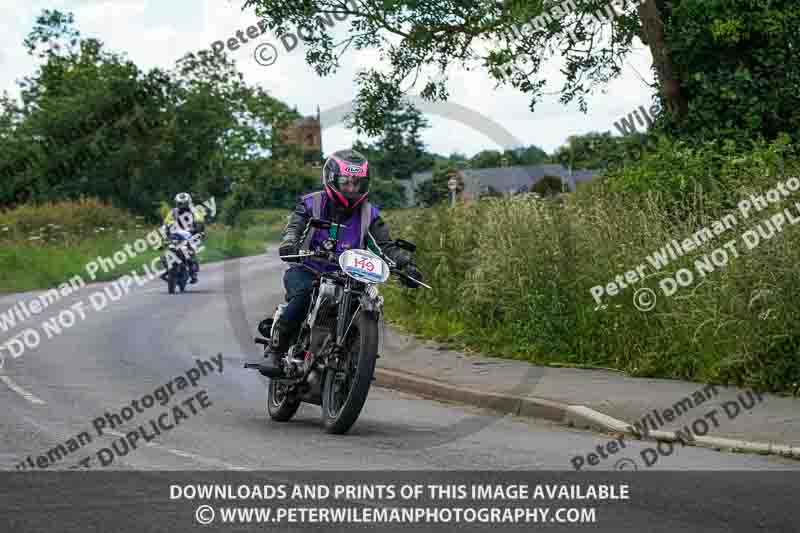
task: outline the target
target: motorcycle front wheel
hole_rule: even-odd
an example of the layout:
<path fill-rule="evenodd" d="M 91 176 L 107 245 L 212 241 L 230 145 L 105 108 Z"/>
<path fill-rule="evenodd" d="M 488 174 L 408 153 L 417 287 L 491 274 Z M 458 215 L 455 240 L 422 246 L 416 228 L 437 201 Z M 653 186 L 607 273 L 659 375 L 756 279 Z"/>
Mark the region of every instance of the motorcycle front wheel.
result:
<path fill-rule="evenodd" d="M 174 294 L 176 290 L 177 280 L 178 275 L 175 268 L 172 268 L 169 272 L 167 277 L 168 291 L 169 294 Z"/>
<path fill-rule="evenodd" d="M 188 274 L 185 266 L 181 268 L 179 275 L 178 286 L 181 293 L 185 292 L 188 281 Z"/>
<path fill-rule="evenodd" d="M 374 314 L 362 311 L 352 325 L 348 334 L 347 350 L 339 370 L 328 368 L 325 373 L 322 391 L 322 408 L 325 431 L 332 434 L 344 434 L 350 429 L 359 416 L 366 401 L 375 369 L 378 347 L 378 320 Z"/>

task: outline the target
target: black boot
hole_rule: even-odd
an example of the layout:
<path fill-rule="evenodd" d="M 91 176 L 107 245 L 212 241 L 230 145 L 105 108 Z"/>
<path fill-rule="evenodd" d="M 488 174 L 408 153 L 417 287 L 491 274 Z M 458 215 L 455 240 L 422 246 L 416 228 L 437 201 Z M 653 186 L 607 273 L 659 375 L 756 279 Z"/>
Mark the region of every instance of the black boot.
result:
<path fill-rule="evenodd" d="M 279 323 L 275 325 L 272 337 L 270 339 L 270 344 L 265 352 L 264 356 L 266 360 L 261 366 L 261 374 L 267 377 L 273 378 L 286 376 L 281 364 L 281 360 L 288 349 L 291 341 L 291 336 L 288 334 L 286 326 Z"/>

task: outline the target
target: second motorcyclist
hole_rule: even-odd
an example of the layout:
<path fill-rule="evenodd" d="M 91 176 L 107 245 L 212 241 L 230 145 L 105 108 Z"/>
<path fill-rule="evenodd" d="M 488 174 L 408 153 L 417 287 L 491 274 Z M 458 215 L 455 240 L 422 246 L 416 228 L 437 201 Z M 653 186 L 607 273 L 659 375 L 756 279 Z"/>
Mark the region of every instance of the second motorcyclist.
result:
<path fill-rule="evenodd" d="M 201 234 L 204 230 L 204 209 L 194 209 L 191 196 L 188 193 L 182 192 L 175 196 L 175 207 L 169 211 L 164 221 L 165 232 L 168 238 L 170 234 L 180 232 L 186 232 L 191 236 Z M 199 264 L 195 253 L 189 257 L 190 275 L 192 285 L 198 282 Z M 166 273 L 162 275 L 162 279 L 166 277 Z"/>

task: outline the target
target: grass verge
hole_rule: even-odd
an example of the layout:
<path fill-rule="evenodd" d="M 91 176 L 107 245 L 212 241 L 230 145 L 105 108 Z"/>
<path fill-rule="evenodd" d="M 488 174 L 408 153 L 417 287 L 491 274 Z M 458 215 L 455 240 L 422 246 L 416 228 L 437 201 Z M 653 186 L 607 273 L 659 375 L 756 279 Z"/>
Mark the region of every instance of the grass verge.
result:
<path fill-rule="evenodd" d="M 84 199 L 76 202 L 62 202 L 37 206 L 25 206 L 0 213 L 0 292 L 18 292 L 54 288 L 77 274 L 87 281 L 109 281 L 134 270 L 141 271 L 142 266 L 157 257 L 159 253 L 150 247 L 144 252 L 130 254 L 125 262 L 115 268 L 99 269 L 92 280 L 86 265 L 100 257 L 109 258 L 145 236 L 155 228 L 145 224 L 142 219 L 93 199 Z M 216 224 L 208 226 L 206 247 L 200 254 L 201 263 L 205 263 L 263 253 L 267 242 L 277 240 L 284 224 L 286 214 L 284 210 L 254 210 L 242 213 L 241 224 L 234 228 Z"/>

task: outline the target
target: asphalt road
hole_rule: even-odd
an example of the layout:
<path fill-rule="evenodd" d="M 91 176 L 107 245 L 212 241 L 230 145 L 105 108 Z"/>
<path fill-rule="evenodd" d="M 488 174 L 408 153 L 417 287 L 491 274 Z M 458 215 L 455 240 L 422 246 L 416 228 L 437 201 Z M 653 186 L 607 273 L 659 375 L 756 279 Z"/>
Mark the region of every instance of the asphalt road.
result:
<path fill-rule="evenodd" d="M 525 471 L 537 479 L 536 470 L 571 471 L 571 457 L 588 454 L 609 441 L 609 436 L 538 421 L 494 414 L 465 406 L 436 402 L 376 387 L 371 390 L 364 412 L 347 436 L 330 436 L 322 431 L 318 406 L 304 405 L 290 424 L 273 423 L 265 412 L 266 380 L 241 364 L 261 357 L 257 346 L 250 344 L 257 322 L 282 300 L 281 275 L 285 266 L 270 256 L 203 266 L 200 283 L 184 294 L 170 296 L 160 280 L 139 287 L 97 312 L 89 297 L 109 284 L 89 286 L 26 321 L 15 333 L 34 326 L 43 334 L 40 346 L 15 358 L 6 353 L 0 379 L 0 470 L 15 471 L 25 461 L 27 471 L 60 470 L 76 467 L 99 471 L 176 471 L 262 471 L 317 471 L 339 471 L 356 479 L 376 470 L 442 472 L 482 470 L 502 480 Z M 640 452 L 653 443 L 634 443 L 598 464 L 594 470 L 640 469 L 626 474 L 639 483 L 636 502 L 622 512 L 603 509 L 598 530 L 711 531 L 793 530 L 798 521 L 786 514 L 796 494 L 787 484 L 796 484 L 798 463 L 774 457 L 720 453 L 700 448 L 677 448 L 650 468 L 644 468 Z M 8 473 L 0 485 L 0 530 L 29 531 L 173 531 L 194 530 L 194 502 L 166 500 L 167 479 L 106 478 L 76 485 L 73 479 L 32 477 L 28 479 Z M 82 301 L 86 317 L 48 340 L 40 323 Z M 684 470 L 678 485 L 668 488 L 647 475 L 656 470 Z M 697 470 L 775 472 L 758 478 L 690 473 Z M 31 298 L 31 294 L 0 297 L 0 314 L 18 299 Z M 145 428 L 131 450 L 121 439 L 141 426 Z M 116 414 L 130 417 L 129 423 L 109 428 Z M 117 504 L 124 512 L 126 529 L 121 527 Z M 437 530 L 461 530 L 461 526 L 450 524 Z M 100 436 L 98 417 L 106 420 Z M 60 443 L 64 454 L 52 454 Z"/>
<path fill-rule="evenodd" d="M 271 255 L 203 266 L 200 283 L 184 294 L 168 296 L 164 282 L 155 281 L 138 288 L 100 311 L 93 310 L 88 296 L 108 285 L 90 285 L 24 323 L 33 327 L 78 301 L 83 301 L 87 317 L 50 340 L 43 336 L 40 346 L 15 358 L 7 356 L 0 380 L 0 467 L 10 471 L 30 455 L 32 459 L 86 431 L 93 439 L 45 468 L 67 468 L 92 455 L 91 468 L 101 467 L 96 452 L 191 395 L 205 389 L 208 407 L 183 405 L 187 417 L 145 445 L 143 440 L 127 454 L 118 453 L 106 468 L 149 470 L 233 469 L 346 470 L 356 469 L 457 470 L 480 469 L 571 469 L 570 459 L 577 454 L 588 454 L 610 437 L 539 421 L 498 415 L 468 407 L 431 401 L 375 387 L 359 420 L 347 436 L 330 436 L 321 431 L 319 407 L 305 404 L 290 424 L 269 421 L 265 408 L 265 378 L 241 367 L 243 362 L 260 358 L 258 346 L 249 344 L 258 321 L 283 299 L 281 276 L 285 266 Z M 164 406 L 158 404 L 137 415 L 126 425 L 98 437 L 93 419 L 120 410 L 194 367 L 198 359 L 209 360 L 221 352 L 223 372 L 211 371 Z M 711 450 L 677 447 L 671 455 L 661 456 L 651 470 L 799 469 L 796 462 L 773 457 L 717 453 Z M 643 468 L 640 451 L 653 443 L 633 443 L 595 468 L 604 469 L 622 468 L 626 456 Z M 19 295 L 0 298 L 0 312 L 13 304 Z"/>

